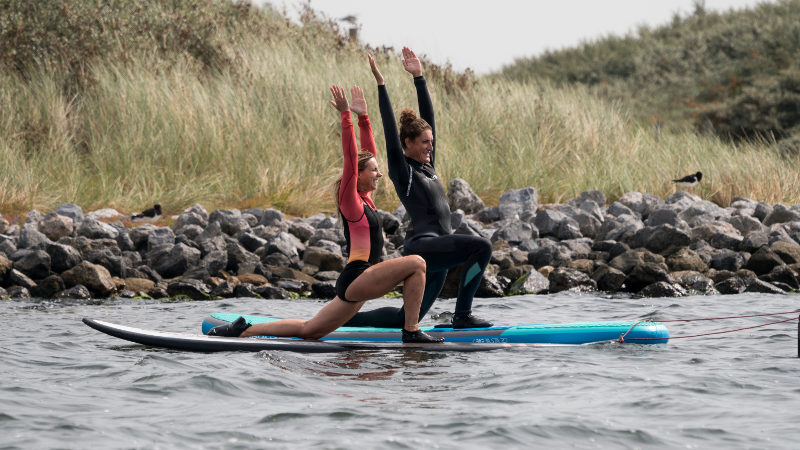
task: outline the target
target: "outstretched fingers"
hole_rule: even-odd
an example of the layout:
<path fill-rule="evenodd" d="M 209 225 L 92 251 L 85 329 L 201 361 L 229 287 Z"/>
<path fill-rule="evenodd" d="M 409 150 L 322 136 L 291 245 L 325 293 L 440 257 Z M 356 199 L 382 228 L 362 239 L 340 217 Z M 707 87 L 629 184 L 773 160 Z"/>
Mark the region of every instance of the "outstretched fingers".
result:
<path fill-rule="evenodd" d="M 333 85 L 329 88 L 333 97 L 333 100 L 331 100 L 331 105 L 339 111 L 342 112 L 349 110 L 349 106 L 345 92 L 340 86 Z"/>
<path fill-rule="evenodd" d="M 415 77 L 418 77 L 422 75 L 422 68 L 421 63 L 419 59 L 416 55 L 411 49 L 407 47 L 403 47 L 402 51 L 403 59 L 403 63 L 404 69 L 410 73 Z"/>
<path fill-rule="evenodd" d="M 369 64 L 370 62 L 370 67 L 378 85 L 384 85 L 384 79 L 382 75 L 375 62 L 374 58 L 372 54 L 368 54 Z"/>
<path fill-rule="evenodd" d="M 367 115 L 367 106 L 365 97 L 362 89 L 358 86 L 353 86 L 350 91 L 352 101 L 351 110 L 359 116 Z"/>

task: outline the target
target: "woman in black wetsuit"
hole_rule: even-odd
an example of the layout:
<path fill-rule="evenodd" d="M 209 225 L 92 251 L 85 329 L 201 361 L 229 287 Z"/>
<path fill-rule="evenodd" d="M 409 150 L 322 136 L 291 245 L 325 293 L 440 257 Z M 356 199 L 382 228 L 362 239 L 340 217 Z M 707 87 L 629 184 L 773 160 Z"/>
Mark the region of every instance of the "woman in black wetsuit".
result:
<path fill-rule="evenodd" d="M 411 218 L 411 223 L 404 241 L 404 255 L 414 254 L 422 256 L 427 264 L 425 289 L 420 310 L 420 319 L 426 314 L 440 293 L 449 269 L 462 264 L 457 301 L 452 322 L 452 328 L 480 328 L 493 326 L 490 322 L 476 318 L 471 312 L 473 298 L 491 257 L 492 245 L 487 239 L 474 236 L 452 234 L 451 215 L 444 189 L 435 170 L 435 127 L 433 107 L 419 59 L 409 48 L 403 47 L 403 66 L 414 78 L 421 118 L 416 117 L 411 109 L 406 109 L 401 113 L 399 133 L 383 77 L 370 54 L 369 61 L 378 85 L 379 105 L 387 148 L 388 172 L 397 193 Z M 346 325 L 350 326 L 400 327 L 404 314 L 403 308 L 386 307 L 356 314 Z"/>

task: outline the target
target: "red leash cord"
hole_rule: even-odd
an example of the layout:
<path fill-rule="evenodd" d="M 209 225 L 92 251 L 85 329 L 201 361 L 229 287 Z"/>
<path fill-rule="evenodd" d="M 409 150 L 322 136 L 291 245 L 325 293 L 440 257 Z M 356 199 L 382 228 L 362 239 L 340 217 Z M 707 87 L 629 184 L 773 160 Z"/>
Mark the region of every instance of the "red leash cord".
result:
<path fill-rule="evenodd" d="M 772 313 L 745 315 L 724 317 L 706 318 L 684 319 L 664 320 L 658 322 L 690 322 L 695 321 L 718 320 L 757 317 L 770 316 L 796 313 L 800 312 L 800 310 Z M 793 317 L 788 319 L 752 326 L 728 330 L 690 335 L 669 337 L 669 339 L 675 339 L 696 337 L 735 332 L 749 329 L 758 328 L 770 325 L 782 323 L 800 319 L 800 317 Z M 652 322 L 648 319 L 639 321 L 629 328 L 617 341 L 621 343 L 626 342 L 625 337 L 639 324 L 645 322 Z M 661 340 L 664 338 L 631 338 L 627 341 Z"/>

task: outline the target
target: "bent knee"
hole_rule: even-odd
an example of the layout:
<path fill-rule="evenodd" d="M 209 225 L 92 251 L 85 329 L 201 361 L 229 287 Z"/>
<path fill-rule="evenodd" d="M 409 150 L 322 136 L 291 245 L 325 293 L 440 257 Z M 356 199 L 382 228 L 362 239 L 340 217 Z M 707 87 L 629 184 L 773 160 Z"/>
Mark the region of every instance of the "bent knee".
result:
<path fill-rule="evenodd" d="M 418 255 L 411 255 L 407 257 L 412 260 L 415 270 L 422 271 L 426 271 L 426 264 L 425 259 Z"/>

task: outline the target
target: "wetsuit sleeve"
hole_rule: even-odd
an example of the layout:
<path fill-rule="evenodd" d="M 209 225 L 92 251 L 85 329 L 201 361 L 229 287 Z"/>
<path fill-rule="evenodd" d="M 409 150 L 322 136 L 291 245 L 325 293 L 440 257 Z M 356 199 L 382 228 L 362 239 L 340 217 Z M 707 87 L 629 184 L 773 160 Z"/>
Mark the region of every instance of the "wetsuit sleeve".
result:
<path fill-rule="evenodd" d="M 357 191 L 358 169 L 358 160 L 355 134 L 350 111 L 341 112 L 342 144 L 342 148 L 344 160 L 343 165 L 342 180 L 338 191 L 339 208 L 344 218 L 349 221 L 355 221 L 359 219 L 363 213 L 363 206 Z"/>
<path fill-rule="evenodd" d="M 358 122 L 360 133 L 360 139 L 361 149 L 370 153 L 377 159 L 377 151 L 373 133 L 371 127 L 371 122 L 367 114 L 358 117 Z M 374 210 L 375 206 L 371 197 L 371 191 L 361 195 Z"/>
<path fill-rule="evenodd" d="M 361 149 L 362 149 L 371 153 L 377 157 L 376 146 L 370 120 L 368 115 L 358 116 L 358 122 L 360 133 L 360 139 Z"/>
<path fill-rule="evenodd" d="M 379 108 L 381 116 L 386 144 L 388 170 L 389 176 L 398 192 L 405 192 L 408 181 L 408 163 L 406 162 L 399 136 L 397 125 L 388 93 L 385 85 L 378 85 L 379 103 Z"/>
<path fill-rule="evenodd" d="M 414 77 L 414 83 L 417 91 L 418 105 L 420 113 L 420 117 L 426 121 L 431 126 L 433 138 L 433 147 L 434 149 L 430 157 L 430 164 L 435 167 L 435 155 L 436 137 L 434 111 L 432 102 L 424 76 Z"/>

